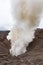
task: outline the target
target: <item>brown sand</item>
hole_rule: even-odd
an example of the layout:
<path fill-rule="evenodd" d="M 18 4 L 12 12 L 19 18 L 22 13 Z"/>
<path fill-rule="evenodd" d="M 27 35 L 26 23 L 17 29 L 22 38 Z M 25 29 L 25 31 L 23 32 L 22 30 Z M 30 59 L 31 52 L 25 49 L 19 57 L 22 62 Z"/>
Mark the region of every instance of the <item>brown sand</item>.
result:
<path fill-rule="evenodd" d="M 0 65 L 43 65 L 43 29 L 37 29 L 35 35 L 35 40 L 34 38 L 33 42 L 30 42 L 32 43 L 28 46 L 27 51 L 27 52 L 17 57 L 14 56 L 13 58 L 9 53 L 10 45 L 10 40 L 9 42 L 6 38 L 6 34 L 7 35 L 9 31 L 0 31 Z"/>

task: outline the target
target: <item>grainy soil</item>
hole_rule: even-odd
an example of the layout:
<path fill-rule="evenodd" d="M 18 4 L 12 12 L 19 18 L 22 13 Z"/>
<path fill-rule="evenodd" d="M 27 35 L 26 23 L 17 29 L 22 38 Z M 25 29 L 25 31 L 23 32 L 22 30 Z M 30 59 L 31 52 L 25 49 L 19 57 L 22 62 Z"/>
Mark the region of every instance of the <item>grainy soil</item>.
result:
<path fill-rule="evenodd" d="M 9 52 L 11 42 L 10 44 L 10 41 L 7 40 L 6 37 L 9 31 L 0 31 L 0 65 L 43 65 L 43 29 L 37 29 L 35 33 L 35 40 L 34 38 L 33 42 L 31 42 L 29 46 L 27 48 L 27 52 L 17 57 L 14 56 L 14 57 L 11 56 Z"/>

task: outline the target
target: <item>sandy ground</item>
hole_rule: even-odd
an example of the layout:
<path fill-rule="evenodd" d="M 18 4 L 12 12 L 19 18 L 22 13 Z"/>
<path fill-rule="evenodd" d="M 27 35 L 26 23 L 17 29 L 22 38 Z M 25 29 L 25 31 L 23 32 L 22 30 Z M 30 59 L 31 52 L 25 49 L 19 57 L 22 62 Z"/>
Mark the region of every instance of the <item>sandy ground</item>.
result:
<path fill-rule="evenodd" d="M 10 40 L 9 42 L 6 38 L 6 34 L 7 35 L 9 31 L 0 31 L 0 65 L 43 65 L 43 29 L 37 29 L 35 35 L 35 39 L 34 39 L 32 43 L 31 41 L 31 43 L 27 48 L 27 52 L 17 57 L 14 56 L 13 58 L 9 53 L 10 45 Z"/>

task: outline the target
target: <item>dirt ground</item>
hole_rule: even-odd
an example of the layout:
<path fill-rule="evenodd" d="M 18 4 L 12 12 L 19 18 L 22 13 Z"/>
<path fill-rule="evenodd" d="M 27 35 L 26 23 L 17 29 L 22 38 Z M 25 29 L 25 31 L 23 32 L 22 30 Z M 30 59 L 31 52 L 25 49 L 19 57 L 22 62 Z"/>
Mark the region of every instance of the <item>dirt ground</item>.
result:
<path fill-rule="evenodd" d="M 10 41 L 7 40 L 6 37 L 9 31 L 0 31 L 0 65 L 43 65 L 43 29 L 37 29 L 35 35 L 35 40 L 34 38 L 33 42 L 31 42 L 29 46 L 27 48 L 27 52 L 17 57 L 14 56 L 14 57 L 11 56 L 9 52 L 10 46 Z"/>

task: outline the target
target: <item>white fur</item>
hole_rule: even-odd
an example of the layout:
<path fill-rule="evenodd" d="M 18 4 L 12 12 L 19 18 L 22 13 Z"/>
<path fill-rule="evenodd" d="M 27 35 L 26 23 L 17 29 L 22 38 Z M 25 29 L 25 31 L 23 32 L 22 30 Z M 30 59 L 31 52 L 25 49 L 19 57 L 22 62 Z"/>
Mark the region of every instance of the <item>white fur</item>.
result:
<path fill-rule="evenodd" d="M 11 30 L 7 37 L 8 40 L 11 40 L 11 47 L 10 52 L 12 55 L 13 57 L 14 55 L 17 56 L 21 54 L 26 52 L 26 48 L 30 42 L 34 39 L 35 35 L 34 37 L 35 30 L 37 27 L 37 26 L 39 23 L 40 14 L 42 13 L 43 9 L 43 0 L 11 0 L 11 4 L 12 6 L 11 7 L 13 19 L 14 21 L 16 20 L 16 22 L 12 29 Z M 34 22 L 32 24 L 31 18 Z M 33 20 L 32 18 L 33 16 Z M 22 5 L 23 5 L 23 6 L 22 7 Z M 23 15 L 22 16 L 22 14 L 23 14 Z M 35 17 L 37 18 L 34 18 Z M 14 20 L 14 19 L 15 19 L 15 20 Z"/>

